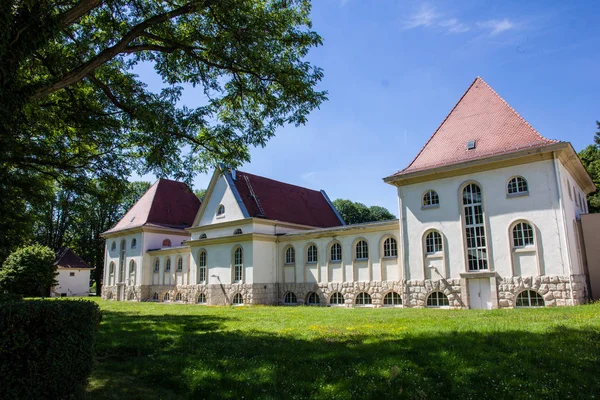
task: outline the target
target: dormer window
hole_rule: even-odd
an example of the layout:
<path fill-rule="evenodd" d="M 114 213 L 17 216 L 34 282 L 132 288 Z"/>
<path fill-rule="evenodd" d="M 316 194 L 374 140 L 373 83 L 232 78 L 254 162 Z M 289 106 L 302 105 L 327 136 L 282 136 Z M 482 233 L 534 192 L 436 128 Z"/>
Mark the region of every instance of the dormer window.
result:
<path fill-rule="evenodd" d="M 475 140 L 471 140 L 467 142 L 466 149 L 468 150 L 472 150 L 476 148 L 476 142 Z"/>
<path fill-rule="evenodd" d="M 217 213 L 217 217 L 224 216 L 225 212 L 225 208 L 222 204 L 218 206 Z"/>

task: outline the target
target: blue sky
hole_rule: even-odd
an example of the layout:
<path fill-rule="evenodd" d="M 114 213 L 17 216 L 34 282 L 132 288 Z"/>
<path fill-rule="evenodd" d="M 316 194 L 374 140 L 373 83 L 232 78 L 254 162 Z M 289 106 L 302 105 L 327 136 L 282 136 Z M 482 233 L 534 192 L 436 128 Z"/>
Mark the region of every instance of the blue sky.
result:
<path fill-rule="evenodd" d="M 471 83 L 479 75 L 525 118 L 539 132 L 548 138 L 570 141 L 577 151 L 592 143 L 600 108 L 600 1 L 553 2 L 549 1 L 460 1 L 314 0 L 312 13 L 313 27 L 324 39 L 324 45 L 311 51 L 307 59 L 324 70 L 325 76 L 319 88 L 329 91 L 329 100 L 311 114 L 307 126 L 285 127 L 263 148 L 251 149 L 252 161 L 239 169 L 290 183 L 326 191 L 331 199 L 345 198 L 371 205 L 382 205 L 397 215 L 396 189 L 382 182 L 382 178 L 407 166 Z M 135 70 L 151 89 L 162 85 L 147 64 Z M 201 103 L 201 89 L 186 89 L 182 102 L 190 107 Z M 194 188 L 207 187 L 210 176 L 200 174 L 194 181 Z M 154 176 L 143 176 L 145 180 L 154 181 Z"/>

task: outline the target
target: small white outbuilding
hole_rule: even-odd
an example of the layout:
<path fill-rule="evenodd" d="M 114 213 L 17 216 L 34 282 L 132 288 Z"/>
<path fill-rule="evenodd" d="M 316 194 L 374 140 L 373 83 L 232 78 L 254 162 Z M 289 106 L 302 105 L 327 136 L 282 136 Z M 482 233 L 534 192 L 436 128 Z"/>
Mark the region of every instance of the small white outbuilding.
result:
<path fill-rule="evenodd" d="M 90 287 L 90 271 L 94 269 L 73 252 L 69 247 L 64 247 L 58 250 L 55 263 L 57 266 L 58 275 L 56 279 L 58 284 L 51 289 L 51 297 L 88 296 Z"/>

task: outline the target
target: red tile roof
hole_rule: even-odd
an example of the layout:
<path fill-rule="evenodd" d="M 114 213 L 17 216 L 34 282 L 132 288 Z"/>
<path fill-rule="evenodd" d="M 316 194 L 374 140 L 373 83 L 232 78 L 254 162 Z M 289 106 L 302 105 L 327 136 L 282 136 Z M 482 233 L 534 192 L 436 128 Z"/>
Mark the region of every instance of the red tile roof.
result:
<path fill-rule="evenodd" d="M 194 220 L 200 206 L 200 201 L 185 183 L 175 181 L 166 179 L 159 179 L 148 190 L 113 228 L 104 233 L 110 233 L 126 229 L 149 225 L 177 228 L 183 229 L 192 226 Z"/>
<path fill-rule="evenodd" d="M 281 182 L 236 170 L 234 182 L 237 189 L 250 217 L 256 217 L 316 227 L 331 227 L 344 225 L 343 220 L 337 216 L 335 208 L 330 203 L 324 192 L 318 191 Z M 258 199 L 251 195 L 252 190 Z"/>
<path fill-rule="evenodd" d="M 86 269 L 94 269 L 84 261 L 78 256 L 68 247 L 62 247 L 57 251 L 56 255 L 55 264 L 60 268 Z"/>
<path fill-rule="evenodd" d="M 460 163 L 527 148 L 540 147 L 559 142 L 543 137 L 530 125 L 501 97 L 481 78 L 477 77 L 462 97 L 408 167 L 393 175 L 396 176 L 442 166 Z M 467 151 L 467 142 L 475 140 L 475 148 Z"/>

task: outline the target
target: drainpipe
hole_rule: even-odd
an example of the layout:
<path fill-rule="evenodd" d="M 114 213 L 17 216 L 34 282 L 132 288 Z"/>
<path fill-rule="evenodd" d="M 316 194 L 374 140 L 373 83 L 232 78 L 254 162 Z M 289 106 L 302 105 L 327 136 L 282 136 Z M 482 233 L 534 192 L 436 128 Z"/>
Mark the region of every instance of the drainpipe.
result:
<path fill-rule="evenodd" d="M 566 218 L 565 209 L 563 202 L 562 179 L 559 168 L 558 163 L 557 153 L 553 151 L 553 165 L 554 169 L 557 188 L 559 195 L 559 206 L 563 222 L 563 228 L 564 236 L 565 248 L 568 252 L 566 260 L 568 269 L 569 277 L 569 282 L 572 305 L 575 305 L 575 299 L 574 294 L 572 277 L 573 273 L 570 255 L 570 249 L 568 237 L 568 230 Z M 561 259 L 564 271 L 565 260 L 563 256 L 563 252 L 561 250 Z"/>

